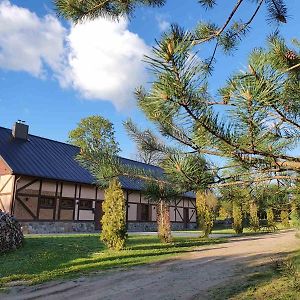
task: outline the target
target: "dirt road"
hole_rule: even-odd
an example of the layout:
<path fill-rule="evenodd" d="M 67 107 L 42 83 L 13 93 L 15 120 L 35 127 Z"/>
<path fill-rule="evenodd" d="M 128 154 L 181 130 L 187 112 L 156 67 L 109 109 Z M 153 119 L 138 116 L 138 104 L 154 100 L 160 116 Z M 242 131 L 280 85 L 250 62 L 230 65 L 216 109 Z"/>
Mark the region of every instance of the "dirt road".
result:
<path fill-rule="evenodd" d="M 207 292 L 214 287 L 225 283 L 235 277 L 240 278 L 262 264 L 270 261 L 270 257 L 275 257 L 292 251 L 300 247 L 300 240 L 295 238 L 295 232 L 290 231 L 273 234 L 267 234 L 255 236 L 238 238 L 231 238 L 229 242 L 200 248 L 193 252 L 179 257 L 173 260 L 137 267 L 128 270 L 110 271 L 102 272 L 96 275 L 69 281 L 58 281 L 32 287 L 25 287 L 13 288 L 10 294 L 4 297 L 0 294 L 0 299 L 53 299 L 57 300 L 64 299 L 79 299 L 92 300 L 96 299 L 115 300 L 136 300 L 193 299 L 208 299 Z"/>

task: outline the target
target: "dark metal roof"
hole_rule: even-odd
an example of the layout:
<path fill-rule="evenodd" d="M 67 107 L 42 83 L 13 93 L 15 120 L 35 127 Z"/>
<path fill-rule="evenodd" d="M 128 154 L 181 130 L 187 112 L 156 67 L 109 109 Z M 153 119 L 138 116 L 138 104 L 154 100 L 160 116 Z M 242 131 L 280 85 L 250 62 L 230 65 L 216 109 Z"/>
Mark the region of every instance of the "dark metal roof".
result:
<path fill-rule="evenodd" d="M 79 148 L 72 145 L 32 135 L 29 136 L 27 141 L 13 138 L 11 130 L 6 128 L 0 127 L 0 155 L 12 170 L 13 174 L 37 177 L 87 184 L 95 184 L 96 181 L 89 171 L 82 167 L 75 159 L 76 156 L 79 152 Z M 163 174 L 163 170 L 156 166 L 147 164 L 124 158 L 119 158 L 123 163 L 130 166 L 146 170 L 156 174 Z M 133 190 L 142 190 L 144 185 L 142 180 L 135 179 L 121 176 L 120 181 L 123 188 Z M 186 197 L 194 197 L 193 194 L 187 193 Z"/>

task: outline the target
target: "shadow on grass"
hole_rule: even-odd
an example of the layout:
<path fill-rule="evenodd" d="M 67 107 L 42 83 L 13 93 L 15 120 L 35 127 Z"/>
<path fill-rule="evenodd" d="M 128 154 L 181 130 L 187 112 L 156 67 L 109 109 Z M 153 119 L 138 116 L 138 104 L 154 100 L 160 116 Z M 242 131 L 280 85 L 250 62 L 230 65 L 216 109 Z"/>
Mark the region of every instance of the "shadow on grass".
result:
<path fill-rule="evenodd" d="M 108 251 L 100 240 L 98 235 L 46 235 L 42 236 L 32 236 L 26 237 L 24 247 L 14 252 L 5 254 L 0 257 L 0 285 L 12 281 L 28 281 L 34 283 L 41 282 L 69 275 L 84 273 L 95 270 L 102 270 L 110 268 L 132 266 L 152 262 L 175 255 L 192 251 L 194 247 L 199 247 L 210 244 L 223 242 L 225 241 L 220 239 L 216 240 L 188 238 L 175 238 L 173 243 L 168 245 L 160 243 L 157 237 L 149 236 L 133 236 L 129 237 L 127 250 L 118 252 L 112 251 Z"/>
<path fill-rule="evenodd" d="M 211 299 L 219 300 L 228 299 L 292 299 L 299 299 L 297 295 L 295 298 L 294 294 L 299 292 L 291 283 L 291 279 L 282 274 L 282 270 L 276 265 L 276 261 L 285 260 L 288 256 L 293 256 L 295 264 L 300 270 L 300 251 L 292 251 L 288 252 L 278 253 L 274 256 L 266 255 L 259 255 L 260 258 L 268 259 L 268 261 L 262 265 L 254 266 L 249 266 L 248 259 L 240 262 L 244 265 L 244 276 L 240 276 L 234 280 L 217 288 L 210 291 L 207 296 Z M 259 292 L 258 295 L 254 293 Z M 293 295 L 291 297 L 287 294 Z"/>

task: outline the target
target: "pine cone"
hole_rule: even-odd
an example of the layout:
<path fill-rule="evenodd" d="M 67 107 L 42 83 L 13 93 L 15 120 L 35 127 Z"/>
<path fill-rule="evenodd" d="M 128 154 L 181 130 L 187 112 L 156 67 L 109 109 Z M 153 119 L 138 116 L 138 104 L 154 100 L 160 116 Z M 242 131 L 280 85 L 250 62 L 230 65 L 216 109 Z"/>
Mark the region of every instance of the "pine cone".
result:
<path fill-rule="evenodd" d="M 289 61 L 293 61 L 297 59 L 298 59 L 298 55 L 293 51 L 292 50 L 288 50 L 285 55 L 286 59 L 291 60 Z"/>

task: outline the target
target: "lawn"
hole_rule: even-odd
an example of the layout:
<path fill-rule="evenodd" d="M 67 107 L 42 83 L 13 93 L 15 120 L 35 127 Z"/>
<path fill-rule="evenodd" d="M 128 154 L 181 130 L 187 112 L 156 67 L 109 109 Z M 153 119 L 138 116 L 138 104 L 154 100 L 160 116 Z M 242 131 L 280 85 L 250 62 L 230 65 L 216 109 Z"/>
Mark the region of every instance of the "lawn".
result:
<path fill-rule="evenodd" d="M 218 227 L 214 227 L 212 231 L 212 234 L 226 234 L 237 235 L 232 227 L 216 226 Z M 263 234 L 272 231 L 261 230 L 255 233 L 250 227 L 245 227 L 243 231 L 243 235 L 246 235 L 261 234 L 259 233 Z M 184 232 L 189 233 L 199 233 L 199 236 L 201 236 L 202 232 L 198 230 L 185 230 L 183 231 L 175 231 L 180 233 Z M 277 223 L 276 225 L 278 230 L 286 230 L 290 228 L 283 227 L 281 223 Z"/>
<path fill-rule="evenodd" d="M 134 235 L 129 237 L 127 249 L 119 252 L 108 251 L 99 239 L 99 235 L 95 234 L 70 234 L 66 235 L 38 235 L 26 237 L 24 247 L 14 252 L 0 255 L 0 287 L 3 287 L 9 283 L 16 281 L 20 283 L 35 284 L 59 278 L 79 277 L 90 272 L 119 267 L 126 267 L 148 263 L 170 258 L 182 253 L 191 252 L 194 248 L 214 243 L 225 242 L 225 239 L 175 238 L 171 245 L 167 245 L 161 244 L 156 236 L 142 236 Z"/>

